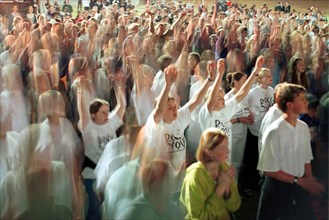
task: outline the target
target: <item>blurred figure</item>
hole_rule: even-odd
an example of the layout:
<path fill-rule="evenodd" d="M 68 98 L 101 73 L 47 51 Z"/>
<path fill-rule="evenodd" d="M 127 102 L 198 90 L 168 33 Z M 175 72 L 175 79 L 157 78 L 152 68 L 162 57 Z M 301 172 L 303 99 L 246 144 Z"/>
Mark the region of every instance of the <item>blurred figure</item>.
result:
<path fill-rule="evenodd" d="M 5 65 L 2 69 L 2 77 L 3 81 L 4 89 L 0 94 L 0 101 L 4 111 L 8 112 L 12 120 L 11 129 L 19 133 L 26 127 L 29 125 L 28 113 L 29 109 L 26 97 L 25 97 L 22 80 L 20 72 L 20 68 L 17 65 L 11 64 Z"/>
<path fill-rule="evenodd" d="M 119 214 L 118 219 L 183 219 L 179 209 L 170 199 L 172 195 L 167 191 L 170 191 L 171 182 L 170 173 L 170 166 L 168 162 L 163 160 L 155 159 L 148 164 L 141 168 L 142 169 L 141 174 L 142 187 L 143 193 L 139 196 L 123 211 Z"/>

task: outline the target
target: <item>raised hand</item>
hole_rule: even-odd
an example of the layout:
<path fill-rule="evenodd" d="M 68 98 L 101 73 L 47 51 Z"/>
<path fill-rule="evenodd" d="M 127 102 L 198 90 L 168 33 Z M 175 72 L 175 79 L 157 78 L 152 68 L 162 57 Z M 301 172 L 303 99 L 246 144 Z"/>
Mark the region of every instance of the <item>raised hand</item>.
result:
<path fill-rule="evenodd" d="M 217 62 L 217 69 L 219 73 L 219 75 L 223 76 L 223 75 L 225 71 L 225 59 L 219 59 Z"/>
<path fill-rule="evenodd" d="M 209 74 L 208 76 L 211 81 L 214 81 L 215 80 L 216 72 L 216 65 L 214 61 L 208 61 L 207 66 L 208 74 Z"/>
<path fill-rule="evenodd" d="M 258 57 L 256 63 L 255 67 L 257 68 L 255 69 L 261 69 L 263 66 L 265 62 L 265 59 L 263 55 L 262 55 Z"/>
<path fill-rule="evenodd" d="M 169 65 L 164 71 L 165 73 L 165 79 L 167 84 L 169 85 L 173 84 L 176 80 L 177 78 L 178 72 L 174 64 Z"/>

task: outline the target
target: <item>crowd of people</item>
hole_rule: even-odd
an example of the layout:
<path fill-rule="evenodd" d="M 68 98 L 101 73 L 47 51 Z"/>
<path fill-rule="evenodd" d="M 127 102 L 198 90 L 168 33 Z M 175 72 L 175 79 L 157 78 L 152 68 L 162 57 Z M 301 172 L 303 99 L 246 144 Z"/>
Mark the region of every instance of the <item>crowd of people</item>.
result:
<path fill-rule="evenodd" d="M 218 1 L 198 4 L 179 2 L 146 1 L 137 6 L 128 1 L 79 0 L 77 11 L 66 1 L 61 8 L 56 1 L 41 1 L 39 5 L 29 7 L 27 14 L 21 14 L 15 5 L 9 15 L 0 15 L 0 112 L 1 126 L 0 205 L 1 219 L 235 219 L 235 214 L 243 202 L 242 198 L 252 196 L 254 191 L 261 191 L 256 219 L 321 219 L 310 202 L 314 199 L 328 198 L 328 126 L 329 84 L 329 29 L 326 14 L 317 8 L 311 7 L 305 12 L 296 12 L 287 1 L 286 6 L 280 1 L 273 10 L 265 4 L 258 8 L 227 1 Z"/>

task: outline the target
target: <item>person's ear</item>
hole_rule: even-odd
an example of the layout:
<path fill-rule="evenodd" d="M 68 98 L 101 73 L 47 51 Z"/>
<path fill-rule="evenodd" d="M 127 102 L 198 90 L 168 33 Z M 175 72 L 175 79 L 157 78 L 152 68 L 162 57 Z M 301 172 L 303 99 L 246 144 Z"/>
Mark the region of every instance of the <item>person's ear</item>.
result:
<path fill-rule="evenodd" d="M 287 109 L 291 109 L 293 106 L 294 105 L 293 102 L 287 102 L 286 105 Z"/>

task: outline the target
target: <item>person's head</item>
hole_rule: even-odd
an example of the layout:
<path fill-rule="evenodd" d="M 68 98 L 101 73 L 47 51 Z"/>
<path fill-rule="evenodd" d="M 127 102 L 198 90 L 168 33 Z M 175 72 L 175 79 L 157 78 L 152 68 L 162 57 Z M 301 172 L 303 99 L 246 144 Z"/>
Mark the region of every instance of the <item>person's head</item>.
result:
<path fill-rule="evenodd" d="M 279 108 L 284 112 L 287 113 L 292 112 L 296 114 L 303 114 L 307 112 L 308 103 L 305 96 L 306 92 L 305 88 L 299 85 L 287 83 L 281 86 L 279 94 L 277 94 L 277 99 Z"/>
<path fill-rule="evenodd" d="M 103 125 L 103 124 L 107 123 L 108 119 L 109 109 L 109 104 L 107 101 L 100 99 L 95 99 L 91 104 L 89 108 L 89 111 L 91 115 L 91 120 L 92 118 L 93 122 L 99 125 Z"/>
<path fill-rule="evenodd" d="M 188 57 L 188 61 L 187 61 L 190 68 L 193 69 L 197 66 L 196 65 L 200 62 L 200 59 L 201 61 L 199 53 L 195 52 L 190 52 L 192 53 L 189 53 Z"/>
<path fill-rule="evenodd" d="M 158 58 L 157 63 L 159 67 L 162 71 L 173 62 L 173 58 L 171 56 L 167 55 L 163 55 Z"/>
<path fill-rule="evenodd" d="M 176 119 L 177 117 L 177 107 L 176 100 L 172 97 L 169 96 L 168 98 L 167 105 L 164 112 L 163 117 L 163 121 L 166 123 L 170 123 Z"/>
<path fill-rule="evenodd" d="M 317 114 L 318 108 L 320 104 L 319 100 L 314 95 L 310 94 L 306 94 L 306 98 L 308 102 L 308 115 L 313 118 L 317 117 Z"/>
<path fill-rule="evenodd" d="M 33 13 L 34 10 L 32 6 L 29 6 L 28 9 L 28 13 L 31 13 L 29 14 Z"/>
<path fill-rule="evenodd" d="M 239 90 L 246 81 L 247 79 L 247 75 L 245 73 L 239 72 L 235 72 L 231 73 L 228 73 L 226 77 L 226 80 L 229 87 L 233 89 L 234 88 L 238 90 Z"/>
<path fill-rule="evenodd" d="M 206 165 L 213 162 L 223 163 L 227 162 L 229 158 L 228 158 L 230 151 L 228 147 L 228 139 L 225 133 L 219 129 L 217 128 L 209 128 L 203 132 L 201 136 L 196 154 L 196 159 L 202 163 Z"/>
<path fill-rule="evenodd" d="M 271 86 L 273 81 L 271 71 L 267 68 L 262 68 L 260 72 L 259 71 L 259 75 L 257 81 L 259 84 L 268 87 L 266 86 Z"/>
<path fill-rule="evenodd" d="M 18 91 L 22 89 L 22 81 L 20 71 L 21 73 L 20 67 L 14 64 L 8 64 L 3 67 L 1 71 L 1 75 L 3 80 L 3 84 L 4 88 L 8 91 L 14 91 L 18 90 Z"/>
<path fill-rule="evenodd" d="M 171 185 L 169 181 L 170 179 L 169 170 L 170 172 L 169 164 L 167 161 L 159 159 L 154 159 L 147 164 L 143 167 L 141 169 L 141 175 L 143 191 L 144 193 L 147 197 L 156 195 L 160 197 L 164 196 L 169 195 L 168 190 L 167 192 L 169 186 Z M 158 198 L 161 199 L 165 199 L 163 198 Z"/>
<path fill-rule="evenodd" d="M 65 117 L 65 105 L 64 100 L 60 92 L 59 92 L 55 90 L 49 90 L 47 91 L 42 93 L 39 97 L 38 105 L 39 117 L 39 121 L 43 121 L 46 117 L 50 120 L 48 121 L 55 123 L 59 123 L 59 118 L 61 117 Z"/>
<path fill-rule="evenodd" d="M 211 50 L 206 50 L 202 52 L 200 58 L 202 59 L 200 60 L 206 61 L 210 61 L 215 59 L 215 53 Z"/>

